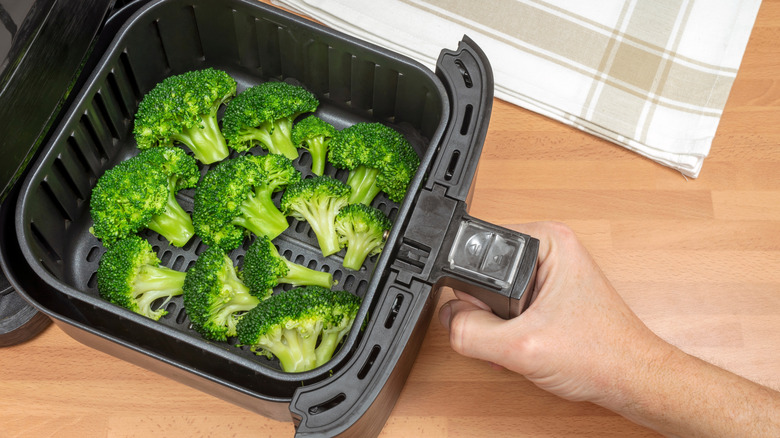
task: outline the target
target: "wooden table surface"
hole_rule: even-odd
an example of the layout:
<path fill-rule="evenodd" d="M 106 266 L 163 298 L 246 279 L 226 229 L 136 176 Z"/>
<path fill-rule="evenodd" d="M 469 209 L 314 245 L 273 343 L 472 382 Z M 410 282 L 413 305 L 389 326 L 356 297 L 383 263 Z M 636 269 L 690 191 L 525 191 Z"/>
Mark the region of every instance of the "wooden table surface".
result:
<path fill-rule="evenodd" d="M 766 385 L 780 389 L 780 81 L 780 0 L 764 1 L 709 156 L 698 179 L 686 179 L 678 173 L 621 148 L 512 105 L 496 100 L 470 210 L 474 216 L 506 226 L 528 221 L 553 219 L 566 222 L 574 228 L 635 312 L 661 336 L 686 351 Z M 268 419 L 78 343 L 52 325 L 38 337 L 26 343 L 0 350 L 0 437 L 167 437 L 292 436 L 293 424 Z M 641 437 L 655 434 L 593 404 L 568 402 L 544 392 L 517 375 L 489 368 L 486 364 L 457 355 L 450 349 L 445 331 L 434 318 L 403 391 L 383 431 L 386 437 L 523 436 Z"/>

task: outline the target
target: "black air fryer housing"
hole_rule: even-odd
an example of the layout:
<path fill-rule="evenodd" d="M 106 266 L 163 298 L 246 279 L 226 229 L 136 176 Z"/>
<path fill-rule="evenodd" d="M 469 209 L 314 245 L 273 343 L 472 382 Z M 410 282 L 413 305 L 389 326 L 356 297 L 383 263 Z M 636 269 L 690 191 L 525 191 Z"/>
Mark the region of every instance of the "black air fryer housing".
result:
<path fill-rule="evenodd" d="M 504 318 L 519 313 L 529 304 L 538 241 L 468 216 L 467 201 L 490 117 L 493 83 L 488 61 L 475 43 L 464 37 L 455 50 L 443 50 L 434 72 L 405 57 L 252 0 L 159 0 L 132 3 L 108 20 L 105 30 L 112 39 L 98 39 L 96 55 L 80 77 L 83 83 L 59 115 L 59 119 L 14 197 L 15 205 L 4 203 L 0 229 L 3 238 L 2 265 L 12 284 L 24 298 L 80 342 L 185 383 L 263 415 L 296 423 L 297 435 L 334 435 L 371 436 L 379 433 L 396 400 L 418 352 L 442 286 L 451 286 L 478 296 Z M 340 128 L 362 121 L 382 122 L 405 134 L 422 160 L 403 203 L 395 204 L 381 194 L 373 203 L 395 221 L 384 251 L 356 272 L 342 269 L 340 255 L 322 259 L 315 238 L 306 223 L 292 220 L 290 228 L 274 241 L 283 255 L 298 263 L 332 272 L 339 286 L 364 298 L 355 325 L 334 358 L 323 367 L 297 375 L 282 372 L 277 363 L 232 343 L 207 342 L 191 329 L 180 298 L 168 304 L 169 315 L 157 322 L 109 304 L 98 297 L 94 273 L 104 247 L 90 234 L 89 197 L 95 182 L 105 170 L 138 152 L 132 137 L 132 117 L 142 96 L 166 76 L 207 67 L 222 68 L 238 80 L 240 90 L 264 81 L 281 80 L 305 86 L 322 100 L 316 114 Z M 191 265 L 205 246 L 196 238 L 182 248 L 175 248 L 149 230 L 141 235 L 150 240 L 165 265 L 182 271 Z M 190 210 L 193 191 L 179 192 L 179 203 Z M 309 156 L 303 151 L 296 164 L 308 177 Z M 328 166 L 325 173 L 345 181 L 346 173 Z M 245 246 L 230 253 L 239 265 Z"/>
<path fill-rule="evenodd" d="M 8 197 L 15 199 L 18 189 L 15 185 L 38 148 L 45 140 L 50 128 L 58 118 L 61 107 L 76 84 L 100 29 L 106 20 L 111 4 L 108 0 L 86 0 L 73 5 L 61 0 L 14 0 L 0 3 L 0 92 L 0 145 L 4 158 L 0 163 L 0 204 Z M 17 294 L 0 272 L 0 347 L 21 343 L 33 337 L 50 324 L 50 320 Z"/>

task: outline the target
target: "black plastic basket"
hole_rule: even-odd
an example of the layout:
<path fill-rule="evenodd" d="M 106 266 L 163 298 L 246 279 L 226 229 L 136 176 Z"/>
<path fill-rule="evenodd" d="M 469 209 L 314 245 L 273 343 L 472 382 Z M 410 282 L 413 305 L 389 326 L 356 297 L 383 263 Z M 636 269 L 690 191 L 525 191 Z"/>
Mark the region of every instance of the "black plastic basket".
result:
<path fill-rule="evenodd" d="M 272 418 L 295 421 L 298 435 L 374 435 L 379 433 L 401 389 L 421 343 L 441 286 L 447 285 L 473 293 L 490 304 L 502 316 L 520 313 L 530 301 L 527 291 L 533 279 L 537 241 L 467 216 L 466 204 L 490 116 L 493 81 L 488 62 L 477 46 L 466 37 L 455 51 L 443 50 L 435 72 L 402 56 L 251 0 L 162 0 L 150 2 L 125 21 L 71 105 L 21 187 L 13 226 L 19 244 L 3 249 L 4 268 L 20 293 L 74 338 L 90 346 L 145 367 Z M 380 195 L 373 203 L 395 221 L 384 251 L 358 272 L 341 269 L 341 254 L 323 259 L 307 223 L 292 220 L 290 228 L 275 240 L 282 254 L 297 263 L 332 272 L 340 287 L 361 296 L 364 302 L 353 329 L 328 365 L 303 373 L 283 373 L 276 362 L 234 344 L 206 341 L 191 329 L 179 297 L 168 304 L 169 315 L 156 322 L 107 303 L 97 293 L 95 271 L 104 247 L 90 234 L 89 197 L 94 183 L 105 170 L 137 152 L 132 133 L 132 117 L 142 96 L 166 76 L 209 66 L 225 70 L 239 82 L 239 90 L 264 81 L 281 80 L 303 85 L 322 100 L 317 114 L 339 128 L 361 121 L 382 121 L 403 133 L 422 159 L 405 200 L 399 205 Z M 152 232 L 145 232 L 166 266 L 184 271 L 204 248 L 197 237 L 181 249 L 172 246 Z M 179 193 L 179 202 L 188 210 L 192 203 L 192 190 Z M 310 158 L 304 151 L 296 163 L 305 172 Z M 328 167 L 327 174 L 343 180 L 347 173 Z M 239 265 L 245 247 L 230 253 Z"/>

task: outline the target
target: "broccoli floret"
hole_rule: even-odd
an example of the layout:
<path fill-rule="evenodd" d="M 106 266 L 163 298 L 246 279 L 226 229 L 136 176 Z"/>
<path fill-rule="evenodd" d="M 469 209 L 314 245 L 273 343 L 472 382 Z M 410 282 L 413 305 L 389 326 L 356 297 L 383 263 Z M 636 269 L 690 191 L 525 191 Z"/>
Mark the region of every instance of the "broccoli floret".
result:
<path fill-rule="evenodd" d="M 237 325 L 244 315 L 257 305 L 260 301 L 257 297 L 253 296 L 239 278 L 232 260 L 226 253 L 217 247 L 210 247 L 200 255 L 194 264 L 186 273 L 183 285 L 183 300 L 185 308 L 194 329 L 206 339 L 217 341 L 225 341 L 230 337 L 236 336 Z"/>
<path fill-rule="evenodd" d="M 312 161 L 311 168 L 314 174 L 319 176 L 323 175 L 327 159 L 328 145 L 331 139 L 336 133 L 335 127 L 314 115 L 312 115 L 298 122 L 293 126 L 292 133 L 292 142 L 299 147 L 306 149 L 310 153 Z"/>
<path fill-rule="evenodd" d="M 252 87 L 240 93 L 227 106 L 222 122 L 222 127 L 228 146 L 237 151 L 242 152 L 258 145 L 270 152 L 283 155 L 291 159 L 297 158 L 299 154 L 296 146 L 291 139 L 291 133 L 294 121 L 299 115 L 316 111 L 320 101 L 313 94 L 302 87 L 282 82 L 266 82 Z"/>
<path fill-rule="evenodd" d="M 161 147 L 143 151 L 137 155 L 122 162 L 106 171 L 98 180 L 92 191 L 90 209 L 93 225 L 90 231 L 107 246 L 120 239 L 146 228 L 153 230 L 163 236 L 174 246 L 183 247 L 195 233 L 191 217 L 180 205 L 175 196 L 178 191 L 185 188 L 195 187 L 200 176 L 196 161 L 181 149 L 173 147 Z"/>
<path fill-rule="evenodd" d="M 348 292 L 331 290 L 315 286 L 295 288 L 289 291 L 274 295 L 263 301 L 245 315 L 238 327 L 238 339 L 240 344 L 249 346 L 254 352 L 278 359 L 284 372 L 301 372 L 310 370 L 329 362 L 342 339 L 351 329 L 361 303 L 360 298 Z"/>
<path fill-rule="evenodd" d="M 164 309 L 171 298 L 182 294 L 185 273 L 160 265 L 160 261 L 149 242 L 136 235 L 131 235 L 108 247 L 100 259 L 96 275 L 99 294 L 104 299 L 112 303 L 154 320 L 158 320 L 169 312 Z M 154 310 L 152 305 L 160 299 L 164 300 Z"/>
<path fill-rule="evenodd" d="M 324 175 L 305 179 L 295 184 L 288 186 L 283 195 L 280 202 L 281 210 L 287 215 L 299 220 L 304 220 L 308 222 L 316 236 L 323 256 L 334 254 L 340 250 L 338 235 L 335 230 L 335 218 L 339 210 L 348 204 L 348 200 L 351 190 L 349 186 L 334 178 Z"/>
<path fill-rule="evenodd" d="M 289 182 L 299 180 L 298 172 L 293 168 L 289 159 L 279 160 L 275 156 L 257 157 L 246 155 L 240 155 L 221 162 L 207 172 L 196 189 L 194 198 L 193 221 L 196 232 L 206 244 L 219 246 L 225 250 L 231 250 L 241 245 L 247 232 L 259 236 L 264 235 L 273 239 L 289 227 L 287 218 L 274 203 L 272 198 L 273 192 L 279 189 Z"/>
<path fill-rule="evenodd" d="M 247 157 L 255 162 L 266 175 L 266 179 L 263 185 L 255 188 L 257 194 L 262 193 L 269 198 L 276 192 L 283 190 L 287 186 L 299 182 L 302 178 L 301 173 L 295 167 L 291 159 L 279 154 L 268 154 L 264 155 L 247 155 Z"/>
<path fill-rule="evenodd" d="M 384 247 L 387 232 L 391 226 L 391 221 L 383 212 L 373 207 L 362 204 L 350 204 L 341 209 L 335 219 L 335 227 L 340 239 L 341 246 L 346 248 L 346 253 L 342 264 L 346 269 L 359 270 L 362 266 L 366 258 L 380 253 Z"/>
<path fill-rule="evenodd" d="M 352 189 L 349 203 L 360 203 L 369 205 L 380 192 L 384 192 L 392 202 L 400 202 L 405 195 L 410 181 L 420 164 L 419 158 L 409 142 L 397 131 L 380 123 L 360 122 L 337 132 L 329 143 L 328 161 L 337 168 L 349 170 L 347 183 Z"/>
<path fill-rule="evenodd" d="M 160 146 L 173 146 L 175 141 L 186 145 L 200 162 L 207 164 L 219 161 L 227 157 L 229 152 L 218 124 L 217 113 L 221 105 L 229 101 L 236 93 L 237 82 L 224 71 L 208 68 L 168 77 L 159 83 L 143 97 L 135 116 L 134 134 L 139 148 L 144 149 Z"/>
<path fill-rule="evenodd" d="M 279 284 L 288 284 L 294 286 L 318 286 L 330 288 L 335 284 L 331 273 L 320 271 L 292 262 L 280 254 L 271 240 L 265 236 L 258 236 L 245 253 L 241 275 L 242 279 L 252 294 L 262 299 L 269 297 L 273 292 L 273 288 Z"/>

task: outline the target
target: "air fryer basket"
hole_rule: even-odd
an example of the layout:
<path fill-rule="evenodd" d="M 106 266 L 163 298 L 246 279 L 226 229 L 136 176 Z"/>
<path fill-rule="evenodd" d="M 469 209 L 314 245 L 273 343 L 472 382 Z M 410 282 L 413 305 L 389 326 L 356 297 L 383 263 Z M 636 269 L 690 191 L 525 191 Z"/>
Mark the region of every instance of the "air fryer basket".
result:
<path fill-rule="evenodd" d="M 293 417 L 300 435 L 346 433 L 364 436 L 379 433 L 412 365 L 442 284 L 473 292 L 498 309 L 510 307 L 509 313 L 519 313 L 529 300 L 526 293 L 534 270 L 518 270 L 517 265 L 535 262 L 534 241 L 467 216 L 466 202 L 489 119 L 492 97 L 492 77 L 483 53 L 467 38 L 456 51 L 443 51 L 435 74 L 412 60 L 251 0 L 160 0 L 151 2 L 127 20 L 101 59 L 31 170 L 21 190 L 14 223 L 25 264 L 7 261 L 15 287 L 70 335 L 84 343 L 196 387 L 261 414 L 284 421 Z M 206 341 L 190 328 L 180 297 L 168 303 L 169 314 L 156 322 L 107 303 L 98 296 L 94 274 L 104 247 L 90 234 L 89 195 L 96 180 L 107 169 L 137 152 L 132 135 L 132 117 L 142 96 L 166 76 L 204 67 L 222 68 L 238 80 L 240 90 L 263 81 L 282 80 L 303 85 L 322 99 L 317 114 L 338 128 L 360 121 L 380 121 L 404 133 L 422 160 L 402 205 L 378 195 L 373 204 L 395 220 L 384 252 L 357 272 L 342 269 L 340 255 L 323 259 L 307 223 L 292 220 L 290 228 L 275 241 L 283 255 L 297 263 L 332 272 L 340 287 L 363 297 L 364 303 L 351 333 L 328 365 L 301 374 L 282 373 L 277 363 L 235 344 Z M 197 237 L 181 249 L 172 246 L 153 232 L 144 232 L 166 266 L 184 271 L 204 248 Z M 500 251 L 499 257 L 480 259 L 479 266 L 448 246 L 466 237 L 470 246 L 476 237 L 489 236 L 488 252 Z M 484 263 L 512 253 L 514 263 L 492 272 Z M 191 189 L 177 195 L 185 209 L 192 209 Z M 310 157 L 303 151 L 296 163 L 305 173 Z M 346 174 L 328 166 L 325 172 L 344 181 Z M 239 266 L 245 247 L 230 253 Z"/>

